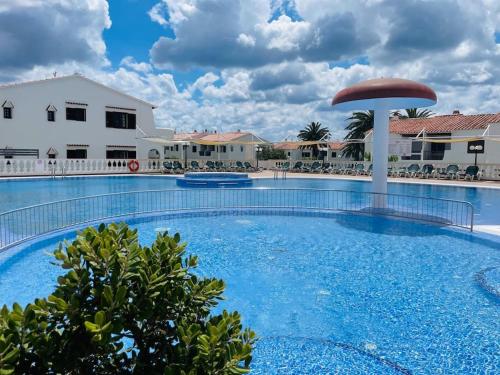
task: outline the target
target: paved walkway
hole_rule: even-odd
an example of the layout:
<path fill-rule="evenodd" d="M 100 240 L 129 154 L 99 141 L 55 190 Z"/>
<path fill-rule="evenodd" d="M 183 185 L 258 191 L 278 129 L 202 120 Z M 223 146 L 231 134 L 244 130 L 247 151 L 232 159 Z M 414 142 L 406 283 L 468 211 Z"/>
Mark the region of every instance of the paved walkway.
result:
<path fill-rule="evenodd" d="M 459 180 L 439 179 L 405 178 L 403 177 L 399 178 L 389 177 L 387 181 L 391 182 L 421 184 L 437 185 L 470 187 L 491 188 L 500 189 L 500 181 L 469 181 Z M 371 176 L 360 176 L 348 175 L 330 174 L 308 173 L 299 173 L 289 172 L 287 174 L 287 178 L 311 178 L 348 180 L 371 181 Z M 274 178 L 274 171 L 266 170 L 258 173 L 250 173 L 249 176 L 253 178 Z"/>

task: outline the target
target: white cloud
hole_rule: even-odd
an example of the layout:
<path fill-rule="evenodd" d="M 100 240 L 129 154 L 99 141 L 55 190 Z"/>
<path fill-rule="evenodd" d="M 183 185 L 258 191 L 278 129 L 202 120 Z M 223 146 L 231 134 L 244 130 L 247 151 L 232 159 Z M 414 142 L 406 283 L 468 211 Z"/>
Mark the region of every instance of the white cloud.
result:
<path fill-rule="evenodd" d="M 160 0 L 149 12 L 150 19 L 174 31 L 175 38 L 160 38 L 151 49 L 152 61 L 137 61 L 131 56 L 124 56 L 118 69 L 104 68 L 106 48 L 101 33 L 110 23 L 104 0 L 46 0 L 43 4 L 56 9 L 62 20 L 54 26 L 56 34 L 43 22 L 34 22 L 31 28 L 52 41 L 68 33 L 69 22 L 80 42 L 77 50 L 62 50 L 56 59 L 43 59 L 39 51 L 16 50 L 16 57 L 0 55 L 0 68 L 7 61 L 30 61 L 10 76 L 19 80 L 49 77 L 55 69 L 62 75 L 78 71 L 89 77 L 158 105 L 155 115 L 158 125 L 187 131 L 209 129 L 216 125 L 224 130 L 251 130 L 273 140 L 294 137 L 307 122 L 318 121 L 330 127 L 336 137 L 343 137 L 346 114 L 332 111 L 330 102 L 337 91 L 360 80 L 384 76 L 396 76 L 425 82 L 437 91 L 439 102 L 433 111 L 447 113 L 457 108 L 464 112 L 500 112 L 500 45 L 495 44 L 494 33 L 500 31 L 500 2 L 493 0 L 429 0 L 425 1 L 407 0 L 296 0 L 287 2 L 287 6 L 294 6 L 299 18 L 282 15 L 285 8 L 283 1 L 203 0 Z M 195 81 L 182 90 L 171 74 L 158 71 L 163 68 L 180 68 L 191 70 L 196 67 L 206 68 Z M 44 15 L 39 0 L 21 0 L 7 4 L 0 0 L 0 14 L 14 14 L 20 21 L 19 9 L 35 10 L 35 15 Z M 0 24 L 0 46 L 5 46 L 8 30 L 15 30 L 16 40 L 23 45 L 34 37 Z M 76 7 L 78 16 L 68 10 L 69 5 Z"/>
<path fill-rule="evenodd" d="M 102 66 L 110 64 L 105 57 L 106 47 L 102 35 L 103 31 L 111 26 L 111 21 L 108 14 L 108 3 L 104 0 L 22 0 L 7 2 L 3 1 L 0 6 L 0 71 L 6 74 L 32 68 L 38 65 L 61 63 L 72 61 L 89 62 Z"/>
<path fill-rule="evenodd" d="M 196 11 L 196 0 L 163 0 L 154 5 L 152 9 L 148 13 L 152 21 L 156 22 L 163 26 L 169 25 L 174 28 L 186 19 Z"/>
<path fill-rule="evenodd" d="M 151 72 L 152 68 L 151 64 L 144 62 L 137 62 L 134 57 L 130 56 L 126 56 L 121 60 L 120 65 L 131 69 L 141 73 L 146 73 Z"/>
<path fill-rule="evenodd" d="M 276 20 L 256 25 L 256 29 L 261 33 L 266 42 L 266 47 L 269 49 L 275 48 L 282 51 L 299 50 L 303 41 L 308 37 L 311 26 L 308 22 L 300 21 L 294 22 L 289 16 L 282 15 Z"/>
<path fill-rule="evenodd" d="M 242 33 L 238 35 L 237 42 L 243 46 L 248 47 L 254 47 L 256 42 L 254 37 L 251 36 L 243 33 Z"/>

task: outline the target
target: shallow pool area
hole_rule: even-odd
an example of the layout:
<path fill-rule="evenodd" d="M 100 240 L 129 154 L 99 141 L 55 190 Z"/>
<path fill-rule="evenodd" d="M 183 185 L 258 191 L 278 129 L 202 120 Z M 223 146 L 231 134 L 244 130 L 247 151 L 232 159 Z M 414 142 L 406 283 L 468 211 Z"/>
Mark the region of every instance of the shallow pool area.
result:
<path fill-rule="evenodd" d="M 261 338 L 256 347 L 253 369 L 255 374 L 371 373 L 384 374 L 401 373 L 450 374 L 498 373 L 500 346 L 500 301 L 478 283 L 477 273 L 500 265 L 499 242 L 452 229 L 385 218 L 337 213 L 329 215 L 265 215 L 249 212 L 234 214 L 192 214 L 131 220 L 130 224 L 139 230 L 140 241 L 145 244 L 152 242 L 158 231 L 180 232 L 190 252 L 200 257 L 199 274 L 222 278 L 227 282 L 226 299 L 218 308 L 237 309 L 242 313 L 245 325 L 252 327 Z M 0 257 L 0 304 L 17 301 L 24 303 L 50 292 L 60 271 L 50 263 L 50 253 L 61 238 L 72 238 L 70 234 L 4 252 Z"/>
<path fill-rule="evenodd" d="M 176 176 L 107 176 L 105 177 L 70 177 L 63 179 L 51 179 L 47 178 L 0 180 L 0 212 L 36 204 L 80 197 L 129 191 L 159 190 L 168 189 L 181 189 L 176 184 Z M 477 225 L 500 225 L 500 213 L 497 208 L 500 197 L 500 189 L 487 188 L 431 185 L 423 183 L 389 183 L 388 193 L 459 200 L 471 202 L 475 212 L 474 218 Z M 328 178 L 289 178 L 285 180 L 275 180 L 271 178 L 258 178 L 253 180 L 253 188 L 277 188 L 332 189 L 352 191 L 371 191 L 371 184 L 367 181 L 362 181 Z"/>

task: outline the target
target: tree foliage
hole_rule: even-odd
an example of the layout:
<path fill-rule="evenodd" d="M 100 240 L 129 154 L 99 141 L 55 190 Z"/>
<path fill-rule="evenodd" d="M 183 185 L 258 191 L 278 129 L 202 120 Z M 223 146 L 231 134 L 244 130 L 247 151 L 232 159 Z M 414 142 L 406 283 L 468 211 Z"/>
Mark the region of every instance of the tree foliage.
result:
<path fill-rule="evenodd" d="M 434 114 L 431 110 L 427 109 L 410 108 L 405 110 L 404 114 L 399 111 L 397 111 L 393 112 L 393 116 L 398 117 L 400 118 L 398 119 L 419 118 L 428 118 L 434 115 Z"/>
<path fill-rule="evenodd" d="M 352 158 L 355 160 L 363 160 L 364 152 L 364 144 L 362 140 L 364 139 L 367 132 L 373 129 L 374 115 L 374 111 L 367 111 L 363 112 L 354 112 L 351 117 L 348 118 L 349 123 L 346 128 L 348 132 L 344 139 L 348 142 L 342 151 L 343 157 Z"/>
<path fill-rule="evenodd" d="M 273 148 L 268 146 L 264 146 L 260 152 L 259 151 L 257 155 L 260 161 L 261 160 L 283 160 L 287 158 L 286 154 L 284 150 L 276 149 Z"/>
<path fill-rule="evenodd" d="M 305 127 L 305 128 L 301 130 L 297 136 L 299 140 L 304 141 L 316 141 L 325 140 L 325 145 L 330 136 L 330 132 L 328 128 L 322 126 L 321 122 L 312 122 Z M 315 157 L 317 157 L 319 153 L 319 144 L 315 144 L 310 146 L 301 146 L 301 148 L 308 148 L 312 149 L 313 155 Z"/>
<path fill-rule="evenodd" d="M 15 303 L 11 310 L 5 306 L 0 311 L 0 374 L 214 374 L 240 374 L 248 372 L 255 335 L 250 329 L 243 330 L 239 313 L 223 311 L 220 315 L 210 315 L 211 311 L 222 297 L 225 285 L 222 280 L 198 277 L 192 272 L 197 266 L 197 257 L 185 255 L 185 244 L 181 244 L 179 235 L 159 234 L 151 247 L 140 246 L 136 232 L 124 224 L 87 228 L 79 234 L 74 242 L 59 246 L 54 253 L 56 261 L 67 273 L 59 278 L 55 291 L 47 298 L 38 299 L 24 308 Z"/>

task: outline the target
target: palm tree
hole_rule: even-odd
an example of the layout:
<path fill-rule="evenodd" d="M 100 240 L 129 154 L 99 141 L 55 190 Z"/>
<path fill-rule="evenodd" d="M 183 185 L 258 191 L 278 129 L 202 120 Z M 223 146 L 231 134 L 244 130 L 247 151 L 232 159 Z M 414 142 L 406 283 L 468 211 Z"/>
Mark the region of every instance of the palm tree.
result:
<path fill-rule="evenodd" d="M 326 140 L 330 138 L 330 132 L 328 128 L 322 126 L 321 122 L 312 122 L 307 125 L 304 129 L 300 131 L 297 137 L 302 141 L 315 141 Z M 310 146 L 301 146 L 301 148 L 312 148 L 313 156 L 317 157 L 319 153 L 319 149 L 318 144 L 315 144 Z"/>
<path fill-rule="evenodd" d="M 403 114 L 398 111 L 393 112 L 393 116 L 398 117 L 401 119 L 414 118 L 426 118 L 430 117 L 434 114 L 431 110 L 427 109 L 409 108 L 410 109 L 405 109 L 406 114 Z"/>
<path fill-rule="evenodd" d="M 349 143 L 343 148 L 342 155 L 343 157 L 352 158 L 356 160 L 363 160 L 364 152 L 364 144 L 361 140 L 365 138 L 365 133 L 369 131 L 373 128 L 374 116 L 374 111 L 367 111 L 365 112 L 355 112 L 348 119 L 350 122 L 346 129 L 346 130 L 350 130 L 344 139 Z M 348 141 L 354 141 L 352 143 Z"/>

